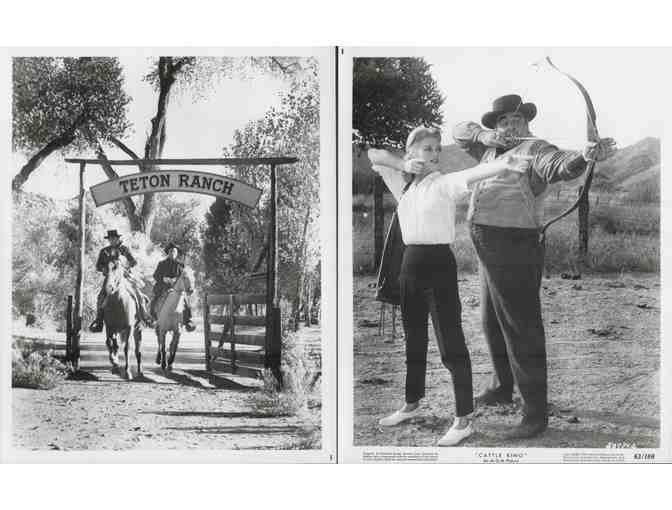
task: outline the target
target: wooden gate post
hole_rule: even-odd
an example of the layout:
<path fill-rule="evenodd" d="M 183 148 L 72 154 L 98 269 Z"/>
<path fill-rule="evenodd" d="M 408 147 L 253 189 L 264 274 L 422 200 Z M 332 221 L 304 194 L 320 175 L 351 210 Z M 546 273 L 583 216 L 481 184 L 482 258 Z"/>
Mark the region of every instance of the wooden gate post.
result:
<path fill-rule="evenodd" d="M 68 294 L 66 301 L 66 360 L 70 361 L 73 359 L 72 348 L 72 327 L 73 305 L 73 296 Z"/>
<path fill-rule="evenodd" d="M 278 204 L 277 183 L 277 169 L 275 164 L 271 164 L 270 183 L 269 240 L 269 248 L 267 260 L 267 282 L 266 305 L 266 330 L 265 351 L 266 355 L 265 366 L 271 370 L 282 387 L 282 377 L 280 372 L 281 354 L 281 321 L 278 290 L 278 236 L 277 213 Z"/>
<path fill-rule="evenodd" d="M 79 362 L 83 303 L 82 304 L 83 286 L 83 269 L 85 254 L 85 225 L 86 221 L 84 175 L 86 163 L 80 161 L 79 186 L 79 239 L 80 243 L 78 255 L 77 277 L 75 299 L 72 341 L 71 339 L 73 369 L 77 371 Z"/>

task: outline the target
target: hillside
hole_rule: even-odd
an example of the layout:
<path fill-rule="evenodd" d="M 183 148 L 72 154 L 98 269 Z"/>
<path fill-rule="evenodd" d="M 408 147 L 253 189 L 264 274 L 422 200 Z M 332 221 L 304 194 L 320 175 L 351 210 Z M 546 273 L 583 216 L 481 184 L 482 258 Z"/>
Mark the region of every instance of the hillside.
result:
<path fill-rule="evenodd" d="M 615 155 L 607 161 L 598 165 L 594 184 L 595 188 L 614 189 L 626 189 L 634 185 L 659 185 L 660 167 L 660 139 L 651 137 L 647 137 L 631 145 L 619 149 Z M 356 148 L 353 152 L 353 194 L 370 193 L 374 175 L 365 152 L 359 152 Z M 458 147 L 453 144 L 443 146 L 440 160 L 442 164 L 457 171 L 474 165 L 474 160 Z"/>

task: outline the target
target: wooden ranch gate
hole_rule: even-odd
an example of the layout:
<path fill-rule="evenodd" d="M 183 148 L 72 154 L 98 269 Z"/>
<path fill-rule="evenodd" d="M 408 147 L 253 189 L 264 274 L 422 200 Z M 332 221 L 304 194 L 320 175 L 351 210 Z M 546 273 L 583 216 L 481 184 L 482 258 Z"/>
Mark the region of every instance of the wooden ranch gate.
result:
<path fill-rule="evenodd" d="M 279 165 L 296 163 L 298 159 L 294 157 L 270 157 L 263 158 L 153 159 L 110 160 L 72 158 L 65 161 L 79 165 L 79 242 L 77 281 L 74 299 L 68 295 L 66 313 L 66 356 L 77 370 L 79 362 L 82 321 L 83 268 L 85 257 L 85 203 L 84 172 L 87 164 L 136 166 L 140 169 L 167 165 L 250 166 L 270 166 L 270 186 L 266 265 L 266 272 L 262 274 L 266 281 L 266 294 L 242 294 L 236 295 L 204 294 L 205 363 L 207 370 L 217 370 L 244 375 L 258 376 L 264 368 L 270 368 L 280 383 L 281 337 L 278 279 L 277 170 Z M 207 194 L 255 207 L 262 191 L 240 181 L 220 175 L 178 170 L 159 170 L 123 176 L 100 183 L 90 189 L 97 206 L 140 194 L 158 192 L 185 192 Z M 246 327 L 258 328 L 250 333 L 243 332 Z M 213 338 L 217 343 L 217 350 L 211 349 Z M 217 326 L 222 326 L 221 332 L 217 333 Z M 223 343 L 228 343 L 228 349 L 223 348 Z M 238 311 L 244 306 L 246 313 Z M 217 313 L 218 305 L 222 311 Z"/>
<path fill-rule="evenodd" d="M 243 376 L 260 378 L 265 368 L 275 369 L 279 366 L 281 350 L 280 335 L 270 334 L 279 328 L 279 323 L 271 324 L 280 318 L 267 312 L 267 296 L 258 294 L 206 294 L 203 301 L 204 335 L 206 359 L 206 369 L 215 371 L 226 372 Z"/>

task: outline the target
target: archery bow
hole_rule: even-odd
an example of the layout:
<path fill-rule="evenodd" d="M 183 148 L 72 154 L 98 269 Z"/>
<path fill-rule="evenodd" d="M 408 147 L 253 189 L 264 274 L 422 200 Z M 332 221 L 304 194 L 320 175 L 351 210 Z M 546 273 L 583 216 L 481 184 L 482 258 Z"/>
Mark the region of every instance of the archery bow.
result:
<path fill-rule="evenodd" d="M 587 133 L 587 139 L 591 142 L 599 142 L 599 136 L 596 124 L 596 113 L 591 99 L 586 89 L 578 80 L 568 73 L 560 70 L 547 55 L 543 61 L 553 69 L 570 80 L 579 90 L 584 99 L 586 107 Z M 575 210 L 588 194 L 592 182 L 595 163 L 594 159 L 587 162 L 584 181 L 577 199 L 570 207 L 560 214 L 546 222 L 540 229 L 540 242 L 544 243 L 545 237 L 545 233 L 549 226 L 563 218 Z"/>

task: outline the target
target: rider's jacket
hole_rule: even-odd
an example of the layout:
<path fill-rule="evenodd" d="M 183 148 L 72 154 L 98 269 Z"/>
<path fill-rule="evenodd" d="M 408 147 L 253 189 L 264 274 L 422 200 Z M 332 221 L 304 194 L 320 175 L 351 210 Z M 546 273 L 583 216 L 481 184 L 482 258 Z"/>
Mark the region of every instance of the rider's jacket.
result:
<path fill-rule="evenodd" d="M 96 265 L 97 271 L 107 274 L 109 262 L 119 260 L 120 256 L 124 256 L 127 260 L 130 267 L 137 265 L 137 262 L 130 252 L 128 248 L 122 244 L 117 245 L 119 246 L 107 246 L 100 250 Z"/>
<path fill-rule="evenodd" d="M 153 276 L 156 282 L 155 287 L 155 294 L 159 294 L 170 287 L 170 284 L 163 282 L 163 277 L 175 278 L 181 275 L 184 269 L 184 264 L 176 260 L 174 260 L 169 257 L 160 261 L 155 271 Z"/>

